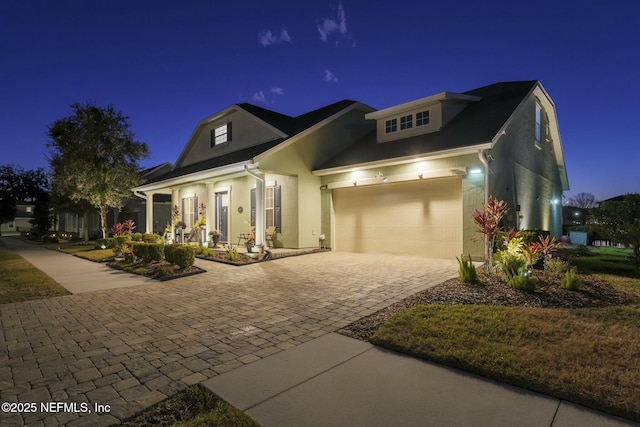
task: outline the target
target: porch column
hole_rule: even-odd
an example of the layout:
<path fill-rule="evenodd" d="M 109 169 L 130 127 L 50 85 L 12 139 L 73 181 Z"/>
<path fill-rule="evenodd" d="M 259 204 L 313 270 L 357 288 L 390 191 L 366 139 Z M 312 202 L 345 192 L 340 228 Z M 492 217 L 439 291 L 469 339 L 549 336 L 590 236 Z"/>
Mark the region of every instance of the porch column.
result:
<path fill-rule="evenodd" d="M 215 228 L 215 202 L 214 183 L 206 183 L 206 237 L 208 240 L 208 234 L 211 230 Z"/>
<path fill-rule="evenodd" d="M 181 205 L 179 197 L 179 189 L 172 189 L 171 206 L 171 216 L 173 213 L 174 206 L 178 206 L 178 207 L 181 211 Z M 173 237 L 174 243 L 176 240 L 176 236 L 175 225 L 173 220 L 171 220 L 171 232 Z M 179 213 L 182 215 L 182 212 Z"/>
<path fill-rule="evenodd" d="M 265 183 L 264 179 L 256 178 L 256 201 L 255 244 L 257 246 L 264 246 L 265 228 L 266 222 L 265 199 Z"/>
<path fill-rule="evenodd" d="M 145 227 L 146 233 L 153 233 L 153 220 L 154 216 L 153 207 L 153 200 L 154 192 L 146 192 L 146 222 Z"/>

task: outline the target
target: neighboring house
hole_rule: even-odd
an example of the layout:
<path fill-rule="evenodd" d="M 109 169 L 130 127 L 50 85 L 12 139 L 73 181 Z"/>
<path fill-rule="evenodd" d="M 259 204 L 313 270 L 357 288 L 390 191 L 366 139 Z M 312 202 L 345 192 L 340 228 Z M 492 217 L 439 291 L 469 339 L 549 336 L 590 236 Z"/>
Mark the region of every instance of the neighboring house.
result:
<path fill-rule="evenodd" d="M 119 216 L 123 216 L 125 220 L 130 219 L 134 220 L 135 228 L 134 232 L 144 232 L 147 228 L 146 224 L 147 218 L 146 213 L 146 200 L 137 197 L 133 196 L 119 209 L 109 209 L 107 216 L 107 229 L 109 229 L 117 222 Z M 170 197 L 155 196 L 154 205 L 154 210 L 155 214 L 151 220 L 150 232 L 162 234 L 169 220 L 171 202 Z M 57 218 L 56 225 L 56 231 L 76 232 L 80 237 L 83 235 L 85 224 L 82 216 L 71 213 L 60 213 Z M 93 237 L 101 237 L 102 233 L 100 223 L 100 217 L 97 209 L 92 209 L 88 217 L 88 221 L 89 235 Z M 163 164 L 152 167 L 142 171 L 141 176 L 145 181 L 153 179 L 160 175 L 167 173 L 171 168 L 171 163 L 163 163 Z"/>
<path fill-rule="evenodd" d="M 7 222 L 0 224 L 1 230 L 1 235 L 5 236 L 10 235 L 18 235 L 23 232 L 28 232 L 32 227 L 31 221 L 33 218 L 35 206 L 34 204 L 20 202 L 16 202 L 16 216 L 13 221 Z"/>
<path fill-rule="evenodd" d="M 507 201 L 510 210 L 503 224 L 508 227 L 546 230 L 558 237 L 562 231 L 561 197 L 568 184 L 554 104 L 538 81 L 497 83 L 463 93 L 444 92 L 378 111 L 357 101 L 342 101 L 294 118 L 248 104 L 236 104 L 199 122 L 171 171 L 133 190 L 151 201 L 156 194 L 170 194 L 188 228 L 198 219 L 198 204 L 206 204 L 207 231 L 214 227 L 222 232 L 224 241 L 235 243 L 238 235 L 248 232 L 249 222 L 264 231 L 270 224 L 278 227 L 277 246 L 299 248 L 323 245 L 342 251 L 391 253 L 450 259 L 465 253 L 482 258 L 482 245 L 471 215 L 489 195 Z M 147 216 L 153 215 L 153 205 L 147 203 Z M 256 234 L 257 244 L 264 240 L 264 232 Z"/>

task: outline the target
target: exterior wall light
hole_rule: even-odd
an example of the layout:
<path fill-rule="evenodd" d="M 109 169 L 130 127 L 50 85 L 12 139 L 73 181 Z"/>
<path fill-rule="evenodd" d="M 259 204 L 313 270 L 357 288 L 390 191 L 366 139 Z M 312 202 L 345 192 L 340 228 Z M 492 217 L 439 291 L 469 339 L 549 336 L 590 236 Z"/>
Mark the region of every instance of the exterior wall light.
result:
<path fill-rule="evenodd" d="M 469 174 L 478 174 L 482 173 L 482 169 L 478 167 L 471 167 L 473 168 L 469 168 L 468 171 Z"/>

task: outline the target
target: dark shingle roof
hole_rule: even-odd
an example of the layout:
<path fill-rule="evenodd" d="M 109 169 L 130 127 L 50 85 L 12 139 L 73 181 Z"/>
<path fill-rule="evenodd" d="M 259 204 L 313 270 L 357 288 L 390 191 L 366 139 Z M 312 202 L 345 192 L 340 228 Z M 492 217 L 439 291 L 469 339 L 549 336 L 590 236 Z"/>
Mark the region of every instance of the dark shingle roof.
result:
<path fill-rule="evenodd" d="M 464 92 L 465 95 L 471 95 L 481 97 L 479 101 L 471 103 L 439 131 L 384 143 L 377 143 L 376 133 L 372 132 L 342 152 L 320 166 L 318 170 L 327 169 L 390 159 L 429 154 L 429 153 L 475 145 L 490 141 L 498 132 L 514 111 L 538 81 L 515 82 L 499 83 Z"/>
<path fill-rule="evenodd" d="M 356 102 L 351 100 L 343 100 L 329 105 L 298 116 L 292 117 L 248 103 L 236 104 L 241 108 L 263 121 L 287 134 L 291 137 L 328 118 Z M 268 142 L 246 148 L 240 150 L 175 169 L 165 174 L 151 178 L 146 183 L 158 182 L 173 178 L 244 161 L 248 161 L 283 142 L 287 138 L 280 138 Z"/>

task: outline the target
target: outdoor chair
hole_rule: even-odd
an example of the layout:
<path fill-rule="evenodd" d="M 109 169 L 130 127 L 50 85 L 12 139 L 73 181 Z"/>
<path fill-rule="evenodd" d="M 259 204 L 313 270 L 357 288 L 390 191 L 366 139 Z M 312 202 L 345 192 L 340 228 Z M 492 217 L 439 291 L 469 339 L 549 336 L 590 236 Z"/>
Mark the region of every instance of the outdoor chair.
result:
<path fill-rule="evenodd" d="M 271 226 L 266 229 L 265 238 L 265 242 L 271 241 L 271 247 L 275 247 L 274 238 L 277 232 L 277 227 L 275 226 Z"/>

